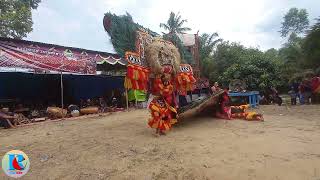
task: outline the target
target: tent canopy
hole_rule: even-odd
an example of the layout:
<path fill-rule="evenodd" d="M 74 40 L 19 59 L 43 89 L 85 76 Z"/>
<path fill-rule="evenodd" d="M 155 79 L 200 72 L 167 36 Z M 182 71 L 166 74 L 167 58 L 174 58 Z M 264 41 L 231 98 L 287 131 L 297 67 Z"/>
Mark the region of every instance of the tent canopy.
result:
<path fill-rule="evenodd" d="M 127 61 L 123 58 L 116 54 L 89 50 L 71 47 L 62 46 L 29 41 L 12 39 L 8 38 L 0 38 L 0 68 L 8 68 L 17 71 L 56 73 L 62 72 L 74 74 L 96 74 L 96 70 L 97 64 L 102 64 L 117 65 L 126 67 Z"/>

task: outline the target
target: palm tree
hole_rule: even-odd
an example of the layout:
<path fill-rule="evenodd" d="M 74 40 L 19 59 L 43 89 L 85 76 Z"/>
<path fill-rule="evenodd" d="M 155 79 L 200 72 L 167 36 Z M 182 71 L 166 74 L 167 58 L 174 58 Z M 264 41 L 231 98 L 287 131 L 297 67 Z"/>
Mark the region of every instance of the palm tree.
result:
<path fill-rule="evenodd" d="M 223 40 L 220 38 L 219 37 L 218 33 L 214 33 L 210 34 L 205 33 L 198 37 L 200 41 L 199 46 L 200 63 L 201 75 L 208 78 L 211 76 L 213 77 L 212 74 L 213 70 L 215 67 L 213 55 L 214 50 L 217 46 L 217 44 L 222 42 Z"/>
<path fill-rule="evenodd" d="M 190 63 L 192 62 L 192 57 L 191 53 L 187 51 L 178 35 L 179 34 L 186 33 L 184 32 L 188 31 L 192 29 L 188 27 L 184 27 L 183 24 L 188 21 L 185 19 L 181 19 L 181 15 L 179 14 L 180 13 L 176 14 L 173 12 L 171 12 L 168 20 L 167 23 L 160 23 L 160 27 L 163 28 L 169 32 L 167 33 L 168 34 L 164 33 L 163 37 L 164 39 L 170 41 L 178 48 L 181 55 L 182 61 Z"/>
<path fill-rule="evenodd" d="M 200 45 L 199 49 L 200 53 L 200 59 L 202 60 L 207 58 L 212 54 L 214 49 L 218 43 L 222 42 L 222 40 L 221 38 L 217 38 L 219 37 L 218 33 L 214 33 L 210 34 L 204 33 L 199 37 L 200 41 Z"/>
<path fill-rule="evenodd" d="M 168 23 L 160 23 L 160 27 L 164 29 L 169 31 L 168 34 L 177 34 L 184 33 L 191 30 L 191 28 L 187 27 L 183 27 L 183 24 L 188 21 L 185 19 L 181 19 L 181 15 L 178 13 L 179 14 L 175 14 L 173 11 L 172 13 L 171 11 L 170 16 L 167 22 Z"/>

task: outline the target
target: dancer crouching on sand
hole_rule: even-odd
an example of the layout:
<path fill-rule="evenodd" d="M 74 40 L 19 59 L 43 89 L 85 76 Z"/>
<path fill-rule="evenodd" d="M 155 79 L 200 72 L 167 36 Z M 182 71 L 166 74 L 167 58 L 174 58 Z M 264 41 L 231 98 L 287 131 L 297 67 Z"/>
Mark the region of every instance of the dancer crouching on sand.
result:
<path fill-rule="evenodd" d="M 150 108 L 152 118 L 149 120 L 148 125 L 152 128 L 156 129 L 156 134 L 163 135 L 165 135 L 165 131 L 170 130 L 173 124 L 176 122 L 174 118 L 173 120 L 172 113 L 176 113 L 177 112 L 172 112 L 172 110 L 162 97 L 156 96 L 155 96 L 153 100 L 151 102 L 149 106 L 149 110 Z"/>

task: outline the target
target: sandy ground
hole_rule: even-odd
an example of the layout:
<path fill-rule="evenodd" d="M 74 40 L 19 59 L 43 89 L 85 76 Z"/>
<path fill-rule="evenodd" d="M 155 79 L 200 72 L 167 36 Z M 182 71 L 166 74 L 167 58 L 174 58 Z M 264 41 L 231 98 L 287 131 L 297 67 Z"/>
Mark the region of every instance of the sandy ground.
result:
<path fill-rule="evenodd" d="M 210 118 L 193 119 L 182 122 L 177 125 L 165 137 L 155 137 L 152 130 L 145 125 L 149 114 L 146 110 L 139 110 L 121 113 L 116 113 L 108 116 L 75 120 L 68 120 L 57 122 L 48 122 L 37 125 L 8 130 L 0 129 L 0 154 L 1 158 L 8 150 L 19 149 L 23 151 L 29 156 L 31 163 L 30 172 L 21 179 L 118 179 L 139 180 L 148 179 L 210 179 L 225 180 L 234 179 L 241 180 L 260 179 L 277 180 L 281 179 L 288 180 L 320 180 L 320 106 L 298 106 L 294 107 L 262 106 L 259 110 L 265 114 L 265 122 L 251 122 L 239 120 L 227 121 Z M 0 179 L 8 179 L 1 170 Z"/>

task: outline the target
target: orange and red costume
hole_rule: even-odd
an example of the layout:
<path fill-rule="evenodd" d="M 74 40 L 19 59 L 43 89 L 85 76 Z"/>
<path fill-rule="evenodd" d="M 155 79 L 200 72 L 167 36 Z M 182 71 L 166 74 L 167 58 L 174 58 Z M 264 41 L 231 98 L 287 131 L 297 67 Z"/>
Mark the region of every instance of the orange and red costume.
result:
<path fill-rule="evenodd" d="M 150 119 L 149 120 L 148 125 L 152 128 L 158 129 L 158 130 L 162 131 L 166 131 L 171 129 L 172 125 L 173 124 L 177 122 L 178 121 L 174 118 L 172 116 L 173 113 L 177 113 L 175 109 L 166 103 L 165 100 L 156 98 L 150 103 L 149 108 L 150 109 L 152 118 Z"/>
<path fill-rule="evenodd" d="M 231 110 L 232 114 L 231 117 L 233 118 L 237 118 L 246 120 L 251 121 L 263 121 L 263 115 L 259 113 L 255 112 L 247 112 L 247 109 L 251 106 L 249 105 L 241 105 L 239 106 L 231 106 Z"/>
<path fill-rule="evenodd" d="M 246 120 L 251 121 L 264 121 L 263 115 L 259 113 L 255 112 L 244 112 L 242 113 L 236 113 L 232 114 L 232 118 L 237 118 Z"/>

